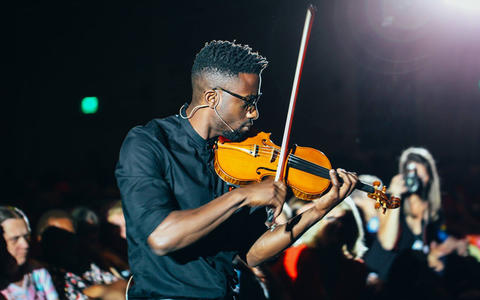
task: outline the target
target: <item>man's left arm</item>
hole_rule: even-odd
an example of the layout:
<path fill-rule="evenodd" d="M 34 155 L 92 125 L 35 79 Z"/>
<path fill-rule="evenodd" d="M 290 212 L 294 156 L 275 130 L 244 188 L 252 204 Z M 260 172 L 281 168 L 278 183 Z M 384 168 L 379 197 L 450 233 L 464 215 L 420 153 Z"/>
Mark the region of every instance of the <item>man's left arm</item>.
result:
<path fill-rule="evenodd" d="M 288 247 L 307 230 L 318 221 L 323 218 L 326 214 L 352 192 L 358 180 L 357 176 L 353 173 L 347 172 L 342 169 L 337 169 L 337 172 L 330 170 L 330 176 L 332 185 L 328 193 L 319 198 L 314 200 L 314 206 L 310 209 L 299 215 L 291 219 L 285 224 L 278 226 L 272 231 L 268 230 L 256 240 L 252 247 L 248 251 L 246 255 L 246 261 L 249 266 L 255 266 L 276 255 Z M 336 173 L 343 181 L 342 185 L 336 175 Z"/>

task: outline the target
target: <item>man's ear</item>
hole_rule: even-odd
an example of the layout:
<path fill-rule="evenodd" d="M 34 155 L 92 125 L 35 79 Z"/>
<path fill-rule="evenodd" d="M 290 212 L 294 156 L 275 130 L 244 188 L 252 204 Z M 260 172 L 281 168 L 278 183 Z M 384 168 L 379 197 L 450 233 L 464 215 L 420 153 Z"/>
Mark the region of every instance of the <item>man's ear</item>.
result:
<path fill-rule="evenodd" d="M 219 96 L 217 92 L 218 91 L 212 90 L 211 89 L 204 92 L 204 99 L 206 103 L 210 108 L 214 109 L 218 103 L 219 99 Z"/>

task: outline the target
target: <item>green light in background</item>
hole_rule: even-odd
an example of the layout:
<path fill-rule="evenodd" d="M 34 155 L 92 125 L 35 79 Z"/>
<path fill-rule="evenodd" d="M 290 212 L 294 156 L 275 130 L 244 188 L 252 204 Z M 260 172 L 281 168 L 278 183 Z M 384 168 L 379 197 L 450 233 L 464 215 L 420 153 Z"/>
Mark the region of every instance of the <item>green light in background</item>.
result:
<path fill-rule="evenodd" d="M 97 112 L 98 108 L 98 98 L 96 97 L 86 97 L 82 99 L 81 104 L 81 109 L 82 113 L 87 114 L 93 114 Z"/>

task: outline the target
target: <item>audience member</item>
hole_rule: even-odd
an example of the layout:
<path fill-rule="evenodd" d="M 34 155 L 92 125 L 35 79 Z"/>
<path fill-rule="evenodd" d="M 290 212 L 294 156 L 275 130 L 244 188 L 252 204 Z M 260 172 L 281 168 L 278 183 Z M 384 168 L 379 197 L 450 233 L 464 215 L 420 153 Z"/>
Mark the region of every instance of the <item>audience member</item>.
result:
<path fill-rule="evenodd" d="M 0 224 L 3 230 L 2 238 L 4 239 L 9 254 L 14 258 L 15 262 L 7 256 L 3 255 L 3 260 L 7 260 L 7 271 L 2 279 L 3 283 L 1 294 L 8 299 L 42 299 L 55 300 L 59 298 L 52 282 L 50 275 L 45 268 L 38 267 L 28 258 L 30 239 L 30 226 L 27 218 L 18 208 L 10 207 L 0 206 Z"/>
<path fill-rule="evenodd" d="M 121 201 L 122 200 L 117 200 L 114 204 L 107 212 L 107 221 L 111 224 L 118 226 L 120 236 L 124 239 L 126 239 L 126 229 L 125 218 L 123 212 Z"/>
<path fill-rule="evenodd" d="M 457 239 L 443 235 L 439 235 L 441 223 L 441 205 L 440 182 L 435 162 L 431 154 L 426 149 L 412 147 L 402 153 L 399 164 L 399 173 L 392 178 L 388 192 L 401 198 L 402 202 L 400 209 L 387 210 L 386 214 L 379 214 L 380 225 L 376 239 L 366 257 L 367 265 L 376 272 L 382 280 L 386 280 L 391 266 L 398 254 L 407 250 L 419 251 L 428 254 L 428 264 L 437 271 L 441 271 L 445 267 L 441 258 L 457 249 L 463 256 L 465 253 Z"/>
<path fill-rule="evenodd" d="M 72 216 L 74 221 L 75 227 L 80 237 L 87 237 L 90 239 L 98 239 L 98 228 L 100 223 L 99 218 L 96 212 L 89 208 L 82 206 L 72 209 Z"/>
<path fill-rule="evenodd" d="M 72 215 L 75 225 L 77 238 L 83 247 L 84 254 L 91 258 L 102 269 L 109 270 L 117 275 L 119 275 L 121 271 L 118 270 L 128 270 L 128 265 L 122 257 L 111 250 L 109 246 L 102 243 L 100 238 L 101 234 L 101 224 L 102 226 L 101 217 L 94 211 L 87 207 L 77 207 L 72 210 Z"/>
<path fill-rule="evenodd" d="M 127 278 L 130 276 L 130 269 L 127 263 L 128 259 L 127 243 L 126 238 L 126 225 L 122 207 L 121 200 L 116 200 L 112 201 L 107 201 L 105 206 L 100 211 L 100 241 L 104 248 L 109 250 L 104 252 L 112 253 L 122 262 L 116 264 L 116 268 L 118 268 L 122 277 Z"/>
<path fill-rule="evenodd" d="M 74 223 L 71 215 L 67 212 L 63 210 L 49 210 L 42 215 L 39 220 L 37 224 L 36 231 L 36 236 L 38 241 L 40 241 L 42 235 L 46 228 L 51 226 L 63 229 L 70 232 L 75 233 Z"/>
<path fill-rule="evenodd" d="M 0 290 L 5 289 L 10 283 L 15 274 L 15 271 L 18 267 L 17 263 L 15 259 L 9 252 L 7 248 L 6 242 L 4 238 L 4 233 L 3 228 L 4 227 L 0 226 Z M 2 295 L 0 292 L 0 296 Z"/>
<path fill-rule="evenodd" d="M 49 265 L 49 269 L 53 276 L 57 287 L 61 287 L 64 292 L 63 299 L 88 299 L 88 297 L 106 299 L 115 295 L 118 297 L 122 296 L 126 285 L 124 280 L 122 280 L 111 272 L 103 269 L 90 258 L 84 250 L 85 245 L 82 244 L 74 233 L 55 227 L 47 227 L 43 233 L 42 238 L 42 246 L 44 255 L 44 259 Z M 58 247 L 61 243 L 62 247 Z"/>

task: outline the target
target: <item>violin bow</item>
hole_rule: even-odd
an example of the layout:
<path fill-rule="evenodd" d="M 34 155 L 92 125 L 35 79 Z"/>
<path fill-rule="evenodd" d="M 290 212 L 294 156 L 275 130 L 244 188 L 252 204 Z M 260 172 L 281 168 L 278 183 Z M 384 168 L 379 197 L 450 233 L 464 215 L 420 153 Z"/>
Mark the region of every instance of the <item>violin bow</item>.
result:
<path fill-rule="evenodd" d="M 300 79 L 304 63 L 306 51 L 308 44 L 315 14 L 316 9 L 311 3 L 308 9 L 305 20 L 300 47 L 292 89 L 290 97 L 290 102 L 286 120 L 282 143 L 280 151 L 278 164 L 276 172 L 275 181 L 279 181 L 283 180 L 287 154 L 287 149 L 289 141 L 295 107 L 300 83 Z M 273 223 L 274 211 L 268 208 L 267 226 L 273 229 L 275 225 Z"/>

